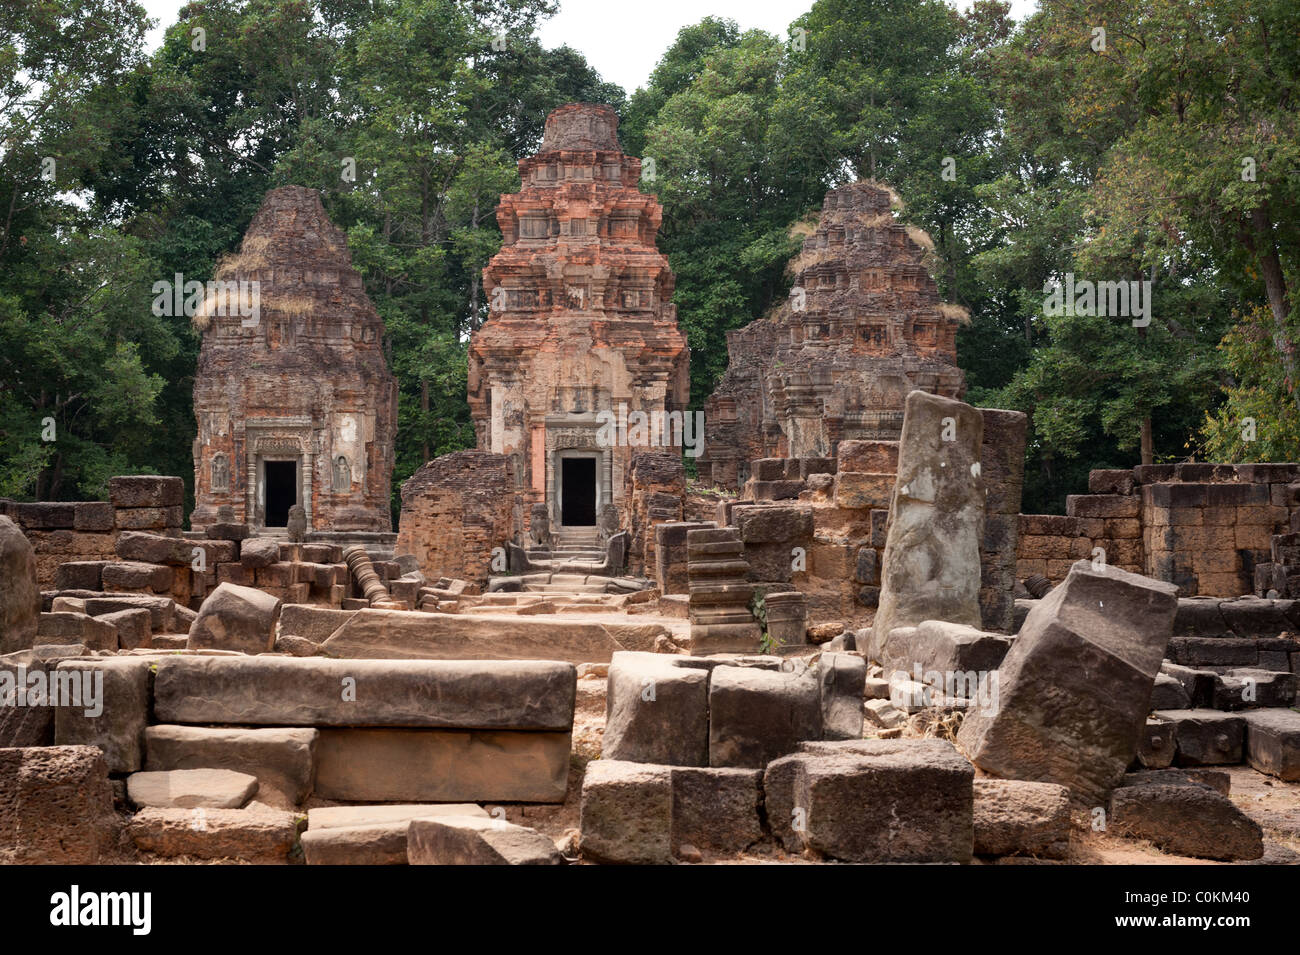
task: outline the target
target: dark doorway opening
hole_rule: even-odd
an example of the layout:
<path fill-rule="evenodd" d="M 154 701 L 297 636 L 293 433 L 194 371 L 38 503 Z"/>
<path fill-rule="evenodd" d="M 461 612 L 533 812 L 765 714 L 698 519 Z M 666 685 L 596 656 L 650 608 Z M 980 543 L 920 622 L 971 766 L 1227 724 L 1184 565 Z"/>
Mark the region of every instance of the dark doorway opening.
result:
<path fill-rule="evenodd" d="M 596 460 L 591 458 L 562 458 L 562 482 L 561 523 L 565 526 L 594 526 L 596 522 Z"/>
<path fill-rule="evenodd" d="M 265 461 L 264 466 L 266 514 L 265 527 L 287 527 L 289 509 L 297 503 L 297 461 Z"/>

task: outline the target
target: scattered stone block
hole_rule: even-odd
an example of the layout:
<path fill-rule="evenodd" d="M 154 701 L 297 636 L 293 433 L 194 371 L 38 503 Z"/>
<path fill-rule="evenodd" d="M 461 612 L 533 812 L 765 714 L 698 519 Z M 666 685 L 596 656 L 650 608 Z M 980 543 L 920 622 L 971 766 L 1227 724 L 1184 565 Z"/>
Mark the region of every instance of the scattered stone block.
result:
<path fill-rule="evenodd" d="M 864 716 L 873 726 L 885 729 L 892 729 L 903 726 L 907 721 L 907 713 L 888 699 L 875 698 L 867 700 L 864 704 Z"/>
<path fill-rule="evenodd" d="M 130 608 L 102 615 L 95 619 L 113 626 L 117 633 L 118 645 L 122 649 L 150 648 L 152 635 L 151 614 L 146 608 Z"/>
<path fill-rule="evenodd" d="M 145 730 L 145 770 L 158 771 L 210 768 L 242 771 L 254 775 L 259 781 L 258 800 L 277 808 L 291 808 L 306 801 L 314 786 L 316 748 L 320 735 L 315 728 L 221 728 L 175 725 L 153 725 Z"/>
<path fill-rule="evenodd" d="M 659 624 L 622 624 L 523 617 L 508 613 L 473 615 L 366 609 L 352 613 L 322 644 L 325 654 L 338 658 L 502 660 L 559 660 L 567 663 L 606 662 L 619 650 L 653 645 L 655 637 L 669 632 Z"/>
<path fill-rule="evenodd" d="M 1275 671 L 1256 668 L 1234 668 L 1221 675 L 1215 686 L 1213 704 L 1215 708 L 1225 710 L 1239 710 L 1258 707 L 1289 707 L 1296 702 L 1297 676 L 1288 671 Z"/>
<path fill-rule="evenodd" d="M 100 750 L 90 746 L 54 746 L 46 747 L 0 748 L 0 865 L 56 864 L 67 865 L 98 865 L 114 845 L 120 825 L 114 810 L 108 767 Z"/>
<path fill-rule="evenodd" d="M 56 590 L 80 590 L 99 591 L 103 589 L 102 572 L 108 561 L 68 561 L 58 565 L 55 570 L 54 586 Z"/>
<path fill-rule="evenodd" d="M 821 683 L 822 739 L 861 739 L 863 734 L 863 703 L 866 678 L 866 662 L 862 657 L 848 653 L 822 652 L 817 664 L 818 673 Z"/>
<path fill-rule="evenodd" d="M 705 766 L 709 761 L 709 673 L 705 670 L 674 665 L 674 659 L 660 654 L 620 652 L 612 656 L 607 684 L 607 717 L 601 749 L 604 759 L 670 765 Z"/>
<path fill-rule="evenodd" d="M 569 732 L 503 732 L 372 728 L 356 729 L 322 728 L 317 751 L 316 794 L 322 798 L 346 801 L 398 802 L 517 802 L 562 803 L 566 797 L 571 739 Z"/>
<path fill-rule="evenodd" d="M 118 634 L 112 624 L 83 613 L 60 612 L 56 613 L 40 613 L 38 624 L 38 639 L 42 644 L 60 644 L 79 643 L 93 650 L 118 650 Z"/>
<path fill-rule="evenodd" d="M 451 803 L 447 804 L 413 804 L 319 807 L 308 810 L 308 831 L 317 831 L 336 828 L 361 828 L 397 825 L 404 832 L 412 819 L 449 815 L 490 817 L 487 811 L 472 803 Z"/>
<path fill-rule="evenodd" d="M 127 825 L 127 831 L 138 850 L 169 858 L 186 857 L 211 860 L 228 859 L 257 864 L 287 863 L 304 822 L 293 813 L 254 806 L 245 809 L 177 808 L 145 808 L 136 813 Z"/>
<path fill-rule="evenodd" d="M 1245 730 L 1245 721 L 1241 716 L 1213 710 L 1161 710 L 1152 714 L 1157 718 L 1174 723 L 1177 743 L 1176 763 L 1180 766 L 1203 766 L 1236 764 L 1242 761 Z"/>
<path fill-rule="evenodd" d="M 1166 768 L 1172 765 L 1177 750 L 1176 735 L 1176 724 L 1170 721 L 1147 718 L 1139 744 L 1137 756 L 1139 763 L 1147 769 L 1153 770 Z"/>
<path fill-rule="evenodd" d="M 980 855 L 1025 855 L 1043 858 L 1064 859 L 1068 853 L 1071 822 L 1069 792 L 1065 787 L 1053 784 L 1010 780 L 976 779 L 973 784 L 974 852 Z"/>
<path fill-rule="evenodd" d="M 886 671 L 902 671 L 910 675 L 919 667 L 922 673 L 936 672 L 942 675 L 961 673 L 986 674 L 998 669 L 1013 643 L 1013 638 L 1001 634 L 982 631 L 973 627 L 937 620 L 927 620 L 914 627 L 899 628 L 891 632 L 879 661 Z"/>
<path fill-rule="evenodd" d="M 0 748 L 53 745 L 54 713 L 47 696 L 43 691 L 47 677 L 47 665 L 32 651 L 19 651 L 0 658 Z"/>
<path fill-rule="evenodd" d="M 1300 782 L 1300 712 L 1288 709 L 1256 709 L 1241 714 L 1245 724 L 1245 751 L 1247 763 L 1256 770 L 1289 782 Z"/>
<path fill-rule="evenodd" d="M 148 660 L 128 657 L 99 657 L 59 662 L 54 678 L 60 689 L 57 694 L 53 685 L 50 690 L 55 702 L 55 740 L 58 745 L 94 745 L 103 750 L 108 767 L 113 773 L 130 773 L 138 771 L 143 764 L 144 734 L 150 711 L 150 664 Z"/>
<path fill-rule="evenodd" d="M 820 680 L 816 671 L 796 664 L 794 672 L 768 671 L 748 667 L 718 666 L 712 670 L 709 687 L 709 765 L 761 768 L 773 759 L 794 751 L 801 741 L 820 739 L 822 733 Z"/>
<path fill-rule="evenodd" d="M 184 487 L 182 479 L 177 477 L 135 475 L 110 478 L 108 487 L 110 503 L 116 508 L 162 508 L 184 505 Z"/>
<path fill-rule="evenodd" d="M 1166 851 L 1181 855 L 1220 860 L 1247 860 L 1261 858 L 1264 852 L 1261 828 L 1226 797 L 1207 786 L 1196 783 L 1176 782 L 1151 781 L 1118 787 L 1111 795 L 1107 830 L 1150 841 Z"/>
<path fill-rule="evenodd" d="M 411 865 L 561 865 L 566 862 L 554 844 L 535 830 L 503 821 L 472 816 L 446 816 L 413 820 L 409 825 L 407 855 Z"/>
<path fill-rule="evenodd" d="M 730 768 L 697 768 L 675 767 L 671 771 L 672 806 L 671 827 L 673 851 L 680 857 L 683 845 L 722 854 L 740 852 L 762 839 L 763 833 L 759 812 L 762 795 L 762 770 Z"/>
<path fill-rule="evenodd" d="M 320 829 L 311 829 L 309 820 L 309 829 L 301 835 L 300 841 L 306 865 L 405 865 L 409 862 L 407 853 L 409 821 L 377 825 Z"/>
<path fill-rule="evenodd" d="M 673 802 L 671 768 L 663 766 L 601 759 L 587 763 L 581 797 L 580 850 L 585 860 L 608 864 L 641 864 L 660 865 L 673 863 L 672 842 L 672 814 Z"/>
<path fill-rule="evenodd" d="M 968 711 L 957 740 L 976 765 L 995 776 L 1066 785 L 1078 805 L 1098 806 L 1134 758 L 1177 605 L 1175 586 L 1109 567 L 1099 571 L 1083 560 L 1074 565 L 1065 581 L 1037 603 L 1000 668 L 999 707 Z"/>
<path fill-rule="evenodd" d="M 266 726 L 372 726 L 556 731 L 566 733 L 572 728 L 577 672 L 571 664 L 543 661 L 330 660 L 323 658 L 188 656 L 159 660 L 155 685 L 155 709 L 158 722 Z"/>
<path fill-rule="evenodd" d="M 268 652 L 273 649 L 276 629 L 282 605 L 281 600 L 262 591 L 223 582 L 203 601 L 196 619 L 189 629 L 189 649 L 212 649 L 233 650 L 252 654 Z"/>
<path fill-rule="evenodd" d="M 1162 672 L 1157 674 L 1153 688 L 1150 706 L 1150 710 L 1167 709 L 1180 709 L 1189 708 L 1191 704 L 1186 687 L 1181 681 L 1169 673 Z"/>
<path fill-rule="evenodd" d="M 259 789 L 256 776 L 224 769 L 201 768 L 180 770 L 136 772 L 127 777 L 127 798 L 136 807 L 240 809 L 246 806 Z"/>
<path fill-rule="evenodd" d="M 789 849 L 792 842 L 831 857 L 852 862 L 969 862 L 973 853 L 973 768 L 947 740 L 923 739 L 919 740 L 871 740 L 805 743 L 801 752 L 773 761 L 764 773 L 768 823 Z"/>

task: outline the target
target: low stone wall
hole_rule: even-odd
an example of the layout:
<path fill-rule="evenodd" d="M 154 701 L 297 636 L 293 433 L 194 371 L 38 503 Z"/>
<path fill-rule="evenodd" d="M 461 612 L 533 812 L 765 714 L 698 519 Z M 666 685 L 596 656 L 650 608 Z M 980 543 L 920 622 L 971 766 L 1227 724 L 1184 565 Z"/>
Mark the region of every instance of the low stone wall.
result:
<path fill-rule="evenodd" d="M 1142 466 L 1127 470 L 1095 470 L 1090 473 L 1089 494 L 1067 497 L 1067 515 L 1021 515 L 1016 571 L 1020 580 L 1037 573 L 1056 583 L 1064 578 L 1075 559 L 1092 559 L 1177 585 L 1182 596 L 1232 597 L 1256 592 L 1256 568 L 1273 561 L 1273 537 L 1295 531 L 1300 464 L 1182 464 Z M 1262 582 L 1269 590 L 1271 577 Z"/>

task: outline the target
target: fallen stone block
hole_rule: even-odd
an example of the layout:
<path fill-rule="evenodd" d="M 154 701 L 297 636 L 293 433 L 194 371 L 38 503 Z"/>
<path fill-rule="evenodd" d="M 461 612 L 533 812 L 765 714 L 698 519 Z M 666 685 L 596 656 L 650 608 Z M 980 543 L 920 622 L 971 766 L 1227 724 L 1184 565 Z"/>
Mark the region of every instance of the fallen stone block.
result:
<path fill-rule="evenodd" d="M 707 670 L 677 666 L 672 658 L 660 654 L 619 652 L 612 656 L 607 684 L 607 716 L 601 751 L 604 759 L 670 765 L 705 766 L 709 760 L 709 675 Z"/>
<path fill-rule="evenodd" d="M 1157 673 L 1153 688 L 1150 706 L 1150 710 L 1169 709 L 1184 709 L 1191 707 L 1191 701 L 1187 689 L 1181 680 L 1167 672 Z"/>
<path fill-rule="evenodd" d="M 149 648 L 151 644 L 152 630 L 150 612 L 143 608 L 132 608 L 105 614 L 95 619 L 113 626 L 116 630 L 119 647 L 123 649 Z"/>
<path fill-rule="evenodd" d="M 115 844 L 120 823 L 114 809 L 108 767 L 100 750 L 89 746 L 57 746 L 49 747 L 0 748 L 0 865 L 56 864 L 98 865 Z"/>
<path fill-rule="evenodd" d="M 1177 605 L 1175 586 L 1109 567 L 1098 570 L 1082 559 L 1073 566 L 1065 581 L 1037 603 L 1000 668 L 999 707 L 971 709 L 966 715 L 956 741 L 978 766 L 994 776 L 1067 785 L 1077 806 L 1098 806 L 1133 761 Z"/>
<path fill-rule="evenodd" d="M 409 729 L 322 729 L 318 746 L 315 792 L 320 798 L 348 801 L 399 802 L 519 802 L 560 803 L 565 800 L 572 736 L 567 732 L 487 732 Z"/>
<path fill-rule="evenodd" d="M 1137 758 L 1139 763 L 1147 769 L 1163 769 L 1172 765 L 1177 750 L 1176 735 L 1176 724 L 1170 721 L 1147 718 L 1139 743 Z"/>
<path fill-rule="evenodd" d="M 686 845 L 717 853 L 739 853 L 763 838 L 763 831 L 759 811 L 763 770 L 673 767 L 671 771 L 672 806 L 671 823 L 671 840 L 674 854 Z"/>
<path fill-rule="evenodd" d="M 606 662 L 619 650 L 653 647 L 655 636 L 670 632 L 660 625 L 549 619 L 505 613 L 490 613 L 470 615 L 370 609 L 353 612 L 323 643 L 324 654 L 337 658 L 433 659 L 462 660 L 558 660 L 571 663 Z"/>
<path fill-rule="evenodd" d="M 674 863 L 672 839 L 672 771 L 670 767 L 602 759 L 589 762 L 586 767 L 581 796 L 580 851 L 585 860 L 607 864 L 638 864 L 661 865 Z"/>
<path fill-rule="evenodd" d="M 99 561 L 70 561 L 59 564 L 55 570 L 54 586 L 57 591 L 72 590 L 80 590 L 99 591 L 103 590 L 102 570 L 109 561 Z"/>
<path fill-rule="evenodd" d="M 1181 855 L 1220 860 L 1247 860 L 1261 858 L 1264 851 L 1261 827 L 1227 798 L 1207 786 L 1194 783 L 1163 784 L 1155 781 L 1123 786 L 1111 793 L 1108 831 L 1150 841 L 1166 851 Z"/>
<path fill-rule="evenodd" d="M 488 819 L 472 816 L 446 816 L 413 820 L 409 825 L 407 855 L 411 865 L 561 865 L 566 862 L 552 841 L 533 829 L 512 824 L 499 819 Z"/>
<path fill-rule="evenodd" d="M 1247 762 L 1256 770 L 1289 782 L 1300 782 L 1300 712 L 1288 709 L 1257 709 L 1241 714 L 1245 724 L 1245 751 Z"/>
<path fill-rule="evenodd" d="M 789 849 L 806 848 L 834 858 L 855 862 L 969 862 L 973 853 L 973 768 L 946 740 L 922 739 L 918 740 L 867 740 L 805 743 L 800 752 L 771 762 L 765 771 L 764 786 L 768 822 L 774 835 Z"/>
<path fill-rule="evenodd" d="M 178 608 L 172 598 L 163 596 L 136 594 L 130 595 L 123 594 L 114 596 L 86 597 L 86 613 L 94 617 L 126 609 L 139 608 L 149 609 L 151 616 L 151 627 L 154 633 L 173 633 Z"/>
<path fill-rule="evenodd" d="M 1183 768 L 1156 770 L 1140 770 L 1127 773 L 1120 784 L 1126 786 L 1152 783 L 1162 785 L 1187 784 L 1198 784 L 1207 786 L 1227 798 L 1231 793 L 1231 778 L 1226 771 L 1203 768 Z"/>
<path fill-rule="evenodd" d="M 918 670 L 924 673 L 933 672 L 943 675 L 961 673 L 989 673 L 999 668 L 1011 647 L 1014 639 L 1002 634 L 987 632 L 968 626 L 936 620 L 927 620 L 914 627 L 896 629 L 889 634 L 880 662 L 886 672 L 901 671 L 909 675 Z"/>
<path fill-rule="evenodd" d="M 158 722 L 266 726 L 370 726 L 567 731 L 572 727 L 577 672 L 571 664 L 546 661 L 435 661 L 333 660 L 322 658 L 188 656 L 159 660 L 155 685 L 155 709 Z"/>
<path fill-rule="evenodd" d="M 357 611 L 347 611 L 301 604 L 286 604 L 282 609 L 279 624 L 279 633 L 283 636 L 290 635 L 304 638 L 318 644 L 323 643 L 346 622 Z"/>
<path fill-rule="evenodd" d="M 380 826 L 399 825 L 404 833 L 410 821 L 414 819 L 447 815 L 489 817 L 489 813 L 474 803 L 451 803 L 447 804 L 414 804 L 319 807 L 308 810 L 308 831 L 315 831 L 338 828 L 362 828 Z"/>
<path fill-rule="evenodd" d="M 1242 716 L 1213 710 L 1161 710 L 1152 714 L 1157 718 L 1173 723 L 1177 746 L 1176 763 L 1180 766 L 1199 766 L 1236 764 L 1242 761 L 1245 730 L 1245 722 Z"/>
<path fill-rule="evenodd" d="M 1222 674 L 1216 683 L 1213 702 L 1215 708 L 1229 711 L 1260 707 L 1290 707 L 1296 700 L 1297 676 L 1289 671 L 1276 671 L 1254 668 L 1233 668 Z"/>
<path fill-rule="evenodd" d="M 1183 666 L 1167 660 L 1162 663 L 1161 673 L 1171 676 L 1178 680 L 1183 686 L 1188 698 L 1188 704 L 1184 707 L 1162 707 L 1171 709 L 1211 707 L 1218 676 L 1214 671 Z M 1163 708 L 1152 705 L 1152 710 Z M 1153 704 L 1156 698 L 1153 690 Z"/>
<path fill-rule="evenodd" d="M 135 772 L 126 779 L 128 800 L 137 807 L 238 809 L 245 807 L 258 791 L 258 779 L 254 776 L 229 770 L 203 768 L 180 770 Z"/>
<path fill-rule="evenodd" d="M 822 652 L 816 667 L 821 684 L 822 739 L 862 739 L 864 719 L 863 703 L 866 677 L 866 662 L 862 657 L 848 653 Z"/>
<path fill-rule="evenodd" d="M 227 583 L 222 583 L 203 601 L 196 619 L 189 629 L 188 649 L 214 649 L 233 650 L 251 654 L 270 652 L 273 648 L 282 601 L 260 590 Z"/>
<path fill-rule="evenodd" d="M 157 593 L 165 593 L 171 589 L 175 578 L 173 567 L 134 561 L 116 561 L 106 563 L 102 569 L 103 589 L 108 592 L 117 591 L 141 591 L 148 590 Z"/>
<path fill-rule="evenodd" d="M 973 784 L 974 802 L 974 852 L 980 855 L 1025 855 L 1043 858 L 1064 859 L 1068 853 L 1071 822 L 1069 792 L 1065 787 L 1053 784 L 1008 780 L 976 779 Z"/>
<path fill-rule="evenodd" d="M 117 773 L 137 772 L 143 764 L 144 734 L 150 711 L 150 664 L 148 660 L 128 657 L 99 657 L 64 661 L 58 664 L 50 691 L 55 707 L 55 742 L 59 745 L 94 745 L 103 750 L 110 771 Z"/>
<path fill-rule="evenodd" d="M 110 478 L 108 488 L 110 503 L 116 508 L 160 508 L 178 506 L 184 504 L 184 486 L 181 478 L 168 476 L 135 475 Z"/>
<path fill-rule="evenodd" d="M 761 768 L 773 759 L 794 751 L 802 741 L 819 739 L 822 733 L 820 680 L 816 670 L 796 664 L 793 672 L 771 671 L 747 667 L 717 666 L 712 670 L 709 687 L 709 765 Z"/>
<path fill-rule="evenodd" d="M 111 624 L 86 614 L 62 612 L 39 614 L 37 639 L 42 644 L 79 643 L 93 650 L 118 650 L 118 637 L 116 629 Z"/>
<path fill-rule="evenodd" d="M 305 821 L 293 813 L 260 807 L 255 804 L 245 809 L 179 808 L 145 808 L 136 813 L 127 825 L 127 831 L 138 850 L 167 858 L 228 859 L 257 864 L 287 863 Z"/>
<path fill-rule="evenodd" d="M 300 838 L 306 865 L 405 865 L 409 862 L 407 852 L 409 821 L 378 825 L 316 829 L 309 828 Z"/>
<path fill-rule="evenodd" d="M 46 664 L 31 650 L 15 652 L 0 658 L 0 748 L 53 745 L 54 736 L 54 715 L 46 690 L 48 677 Z"/>
<path fill-rule="evenodd" d="M 149 771 L 181 770 L 207 768 L 233 770 L 251 774 L 259 780 L 258 800 L 276 808 L 291 808 L 304 802 L 312 792 L 315 773 L 315 752 L 320 733 L 313 728 L 215 728 L 177 725 L 153 725 L 145 730 L 145 769 Z"/>
<path fill-rule="evenodd" d="M 903 726 L 907 721 L 907 713 L 902 709 L 894 705 L 890 699 L 868 699 L 864 705 L 864 716 L 873 726 L 884 729 L 892 729 Z"/>

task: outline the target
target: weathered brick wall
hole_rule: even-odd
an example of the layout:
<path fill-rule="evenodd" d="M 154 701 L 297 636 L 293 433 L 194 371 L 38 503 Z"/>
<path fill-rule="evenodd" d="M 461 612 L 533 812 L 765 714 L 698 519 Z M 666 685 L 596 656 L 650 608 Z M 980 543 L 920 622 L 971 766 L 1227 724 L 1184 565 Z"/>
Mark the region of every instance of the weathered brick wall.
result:
<path fill-rule="evenodd" d="M 669 452 L 640 451 L 633 455 L 627 473 L 626 488 L 623 496 L 628 508 L 627 521 L 630 528 L 628 559 L 628 574 L 653 577 L 656 573 L 656 525 L 683 520 L 683 503 L 686 493 L 686 476 L 680 456 Z"/>
<path fill-rule="evenodd" d="M 1093 470 L 1089 479 L 1090 494 L 1067 497 L 1067 516 L 1021 515 L 1017 567 L 1018 578 L 1040 573 L 1054 583 L 1062 580 L 1075 560 L 1094 557 L 1094 550 L 1100 547 L 1108 564 L 1179 585 L 1181 595 L 1233 597 L 1256 592 L 1256 568 L 1272 561 L 1273 536 L 1293 530 L 1300 465 L 1292 464 L 1193 464 L 1139 466 L 1129 470 Z"/>
<path fill-rule="evenodd" d="M 480 451 L 460 451 L 437 458 L 420 467 L 401 487 L 402 506 L 396 554 L 415 556 L 424 575 L 432 580 L 444 577 L 466 579 L 474 589 L 484 587 L 492 571 L 493 552 L 522 531 L 522 519 L 515 492 L 515 485 L 507 456 Z"/>

